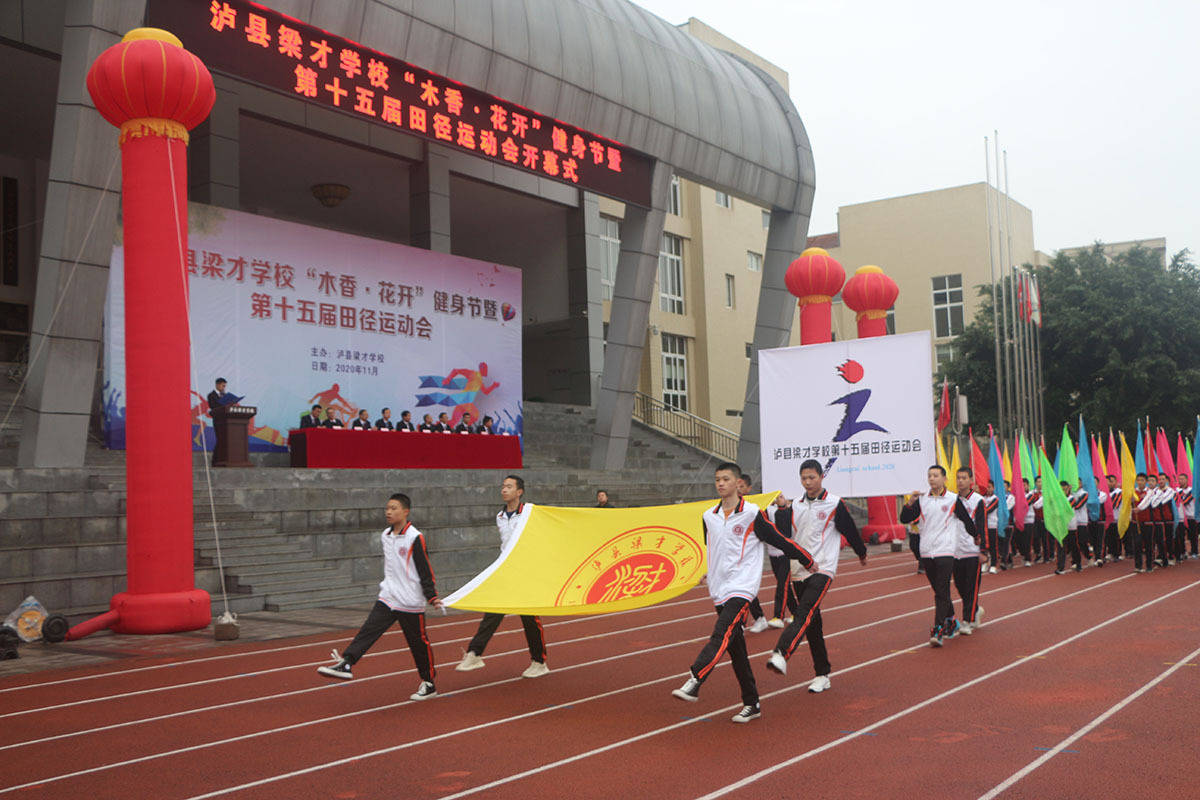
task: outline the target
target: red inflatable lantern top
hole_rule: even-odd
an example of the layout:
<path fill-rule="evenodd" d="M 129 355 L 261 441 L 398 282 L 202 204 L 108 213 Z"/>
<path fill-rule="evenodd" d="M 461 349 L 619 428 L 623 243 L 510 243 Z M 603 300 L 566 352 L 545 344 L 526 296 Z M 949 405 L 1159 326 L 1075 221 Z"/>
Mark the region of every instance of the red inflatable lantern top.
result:
<path fill-rule="evenodd" d="M 845 278 L 844 268 L 822 248 L 814 247 L 805 250 L 789 267 L 785 275 L 785 282 L 789 292 L 798 298 L 800 305 L 812 303 L 829 302 L 842 288 Z"/>
<path fill-rule="evenodd" d="M 842 296 L 846 306 L 857 312 L 859 318 L 882 318 L 894 304 L 900 291 L 894 280 L 887 276 L 879 266 L 866 265 L 859 268 L 846 284 L 843 290 Z"/>
<path fill-rule="evenodd" d="M 187 132 L 207 117 L 215 101 L 215 91 L 212 78 L 202 61 L 183 48 L 178 38 L 166 31 L 153 28 L 138 28 L 127 33 L 121 42 L 107 49 L 96 60 L 87 74 L 87 88 L 98 110 L 107 121 L 121 129 L 121 142 L 131 137 L 155 135 L 188 140 Z"/>

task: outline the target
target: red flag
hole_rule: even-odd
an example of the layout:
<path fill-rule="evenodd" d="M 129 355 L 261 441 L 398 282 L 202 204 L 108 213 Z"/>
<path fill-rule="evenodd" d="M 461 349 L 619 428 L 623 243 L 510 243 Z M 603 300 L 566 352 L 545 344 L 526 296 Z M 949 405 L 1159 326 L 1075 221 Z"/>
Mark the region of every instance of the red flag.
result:
<path fill-rule="evenodd" d="M 948 426 L 951 420 L 951 414 L 948 387 L 948 380 L 944 379 L 940 411 L 937 423 L 937 429 L 940 434 L 943 429 Z"/>
<path fill-rule="evenodd" d="M 979 489 L 981 494 L 986 494 L 986 488 L 988 483 L 991 478 L 988 466 L 987 461 L 973 436 L 973 431 L 969 430 L 969 436 L 971 447 L 970 462 L 976 485 Z"/>
<path fill-rule="evenodd" d="M 1167 438 L 1164 430 L 1160 427 L 1157 434 L 1156 447 L 1156 458 L 1159 464 L 1158 469 L 1159 471 L 1167 474 L 1174 483 L 1176 479 L 1174 460 L 1171 455 Z"/>
<path fill-rule="evenodd" d="M 1145 436 L 1145 449 L 1144 456 L 1146 461 L 1147 475 L 1152 475 L 1157 476 L 1159 470 L 1155 458 L 1153 437 L 1148 427 Z"/>
<path fill-rule="evenodd" d="M 1113 433 L 1110 428 L 1108 456 L 1106 465 L 1108 473 L 1116 477 L 1119 486 L 1122 482 L 1123 478 L 1120 461 Z"/>
<path fill-rule="evenodd" d="M 1014 270 L 1016 274 L 1016 282 L 1017 310 L 1019 319 L 1023 321 L 1028 321 L 1028 317 L 1026 312 L 1026 308 L 1028 297 L 1024 277 L 1020 270 Z"/>

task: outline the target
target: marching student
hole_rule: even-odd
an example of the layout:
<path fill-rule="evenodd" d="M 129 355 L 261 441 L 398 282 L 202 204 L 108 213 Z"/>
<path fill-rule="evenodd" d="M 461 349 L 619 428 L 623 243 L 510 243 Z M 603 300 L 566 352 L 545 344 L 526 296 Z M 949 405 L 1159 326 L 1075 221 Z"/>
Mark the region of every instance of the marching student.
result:
<path fill-rule="evenodd" d="M 1046 542 L 1046 532 L 1042 516 L 1040 476 L 1035 481 L 1035 486 L 1033 490 L 1027 493 L 1026 499 L 1029 510 L 1029 516 L 1027 516 L 1027 525 L 1031 525 L 1031 548 L 1034 555 L 1033 564 L 1047 562 L 1049 558 L 1049 548 Z"/>
<path fill-rule="evenodd" d="M 934 624 L 930 632 L 930 645 L 941 648 L 944 639 L 957 635 L 958 627 L 950 594 L 950 583 L 953 571 L 956 536 L 955 519 L 959 519 L 972 539 L 978 535 L 974 520 L 957 495 L 949 495 L 946 490 L 946 470 L 936 463 L 927 469 L 927 479 L 930 489 L 929 493 L 913 492 L 913 500 L 902 508 L 900 522 L 907 523 L 921 519 L 921 554 L 926 576 L 934 593 L 935 603 Z"/>
<path fill-rule="evenodd" d="M 1154 564 L 1154 528 L 1151 505 L 1154 487 L 1150 482 L 1151 478 L 1146 474 L 1140 472 L 1136 474 L 1134 495 L 1132 499 L 1133 507 L 1133 522 L 1130 530 L 1135 530 L 1133 543 L 1134 551 L 1135 572 L 1140 573 L 1152 572 Z M 1143 569 L 1143 555 L 1145 559 L 1145 566 Z"/>
<path fill-rule="evenodd" d="M 802 638 L 807 636 L 816 676 L 808 685 L 809 693 L 819 693 L 829 689 L 831 668 L 823 635 L 823 626 L 819 606 L 837 572 L 842 536 L 846 538 L 863 566 L 867 564 L 867 552 L 859 532 L 842 499 L 822 488 L 823 476 L 819 462 L 810 458 L 801 464 L 800 475 L 805 492 L 792 503 L 791 525 L 792 537 L 802 549 L 812 554 L 815 564 L 808 568 L 796 562 L 791 569 L 794 592 L 798 599 L 792 622 L 783 630 L 766 666 L 779 674 L 786 674 L 787 663 Z"/>
<path fill-rule="evenodd" d="M 769 626 L 769 622 L 766 617 L 760 601 L 756 595 L 750 605 L 746 629 L 750 633 L 759 633 L 765 631 Z M 737 489 L 739 497 L 744 497 L 752 492 L 752 478 L 744 474 L 737 478 Z M 768 546 L 767 553 L 770 558 L 772 548 Z"/>
<path fill-rule="evenodd" d="M 1151 502 L 1152 518 L 1154 522 L 1155 549 L 1160 555 L 1159 566 L 1165 568 L 1171 564 L 1170 548 L 1167 538 L 1167 529 L 1172 526 L 1173 520 L 1168 504 L 1173 497 L 1166 474 L 1160 473 L 1157 482 L 1149 485 L 1153 488 L 1153 498 Z"/>
<path fill-rule="evenodd" d="M 953 581 L 962 603 L 962 616 L 959 628 L 962 634 L 969 635 L 978 627 L 983 611 L 978 602 L 982 570 L 981 554 L 977 535 L 970 535 L 961 521 L 955 518 L 953 522 L 955 534 Z M 973 490 L 973 473 L 970 467 L 960 467 L 956 473 L 956 487 L 958 497 L 975 522 L 975 531 L 986 530 L 987 514 L 983 497 Z"/>
<path fill-rule="evenodd" d="M 812 556 L 793 541 L 782 536 L 756 506 L 738 495 L 737 479 L 742 473 L 735 463 L 725 462 L 716 466 L 713 482 L 721 502 L 703 513 L 702 521 L 707 553 L 707 584 L 718 614 L 712 635 L 692 665 L 685 685 L 671 692 L 676 698 L 691 702 L 698 700 L 699 690 L 727 649 L 741 690 L 743 709 L 731 719 L 737 723 L 745 723 L 761 717 L 758 693 L 748 656 L 742 624 L 748 612 L 750 602 L 760 590 L 763 569 L 764 543 L 771 544 L 809 569 L 814 563 Z"/>
<path fill-rule="evenodd" d="M 507 475 L 501 483 L 501 497 L 506 505 L 497 513 L 496 522 L 500 535 L 502 552 L 515 544 L 533 509 L 533 504 L 523 502 L 524 482 L 519 475 Z M 536 678 L 548 674 L 550 670 L 546 664 L 546 649 L 543 629 L 538 617 L 533 615 L 520 615 L 532 663 L 521 673 L 524 678 Z M 505 614 L 485 613 L 462 659 L 455 669 L 464 672 L 482 668 L 485 664 L 482 656 L 488 643 L 503 619 Z"/>
<path fill-rule="evenodd" d="M 1181 562 L 1182 540 L 1177 537 L 1178 528 L 1177 524 L 1178 508 L 1177 502 L 1178 490 L 1171 482 L 1169 476 L 1165 473 L 1159 472 L 1159 486 L 1161 502 L 1160 509 L 1160 517 L 1163 525 L 1165 546 L 1168 564 L 1173 565 Z"/>
<path fill-rule="evenodd" d="M 1101 568 L 1106 562 L 1106 540 L 1105 536 L 1106 518 L 1106 512 L 1105 508 L 1108 500 L 1108 494 L 1104 487 L 1097 485 L 1099 507 L 1097 513 L 1094 517 L 1089 506 L 1088 511 L 1088 535 L 1093 556 L 1092 565 Z"/>
<path fill-rule="evenodd" d="M 924 569 L 921 561 L 920 550 L 920 536 L 918 523 L 914 522 L 905 525 L 907 533 L 907 540 L 910 551 L 913 555 L 917 565 L 916 571 L 918 575 L 924 574 Z M 902 498 L 905 505 L 911 502 L 911 496 L 906 494 Z"/>
<path fill-rule="evenodd" d="M 1200 537 L 1195 518 L 1195 507 L 1193 491 L 1189 484 L 1190 476 L 1181 471 L 1178 475 L 1178 490 L 1177 499 L 1180 512 L 1180 519 L 1181 537 L 1185 536 L 1190 546 L 1190 551 L 1185 557 L 1196 559 Z M 1185 556 L 1181 539 L 1180 551 L 1181 557 Z"/>
<path fill-rule="evenodd" d="M 773 574 L 776 580 L 776 589 L 774 597 L 774 617 L 767 622 L 771 628 L 783 628 L 794 620 L 797 603 L 797 598 L 791 579 L 791 562 L 779 549 L 767 544 L 766 550 Z M 769 521 L 782 532 L 791 528 L 792 522 L 792 504 L 781 492 L 773 504 L 763 510 Z"/>
<path fill-rule="evenodd" d="M 1023 478 L 1023 488 L 1026 500 L 1026 512 L 1024 520 L 1024 529 L 1021 533 L 1021 544 L 1023 548 L 1024 567 L 1031 567 L 1033 563 L 1033 541 L 1036 531 L 1035 527 L 1036 517 L 1035 510 L 1029 500 L 1033 494 L 1029 489 L 1029 482 L 1028 478 Z"/>
<path fill-rule="evenodd" d="M 1105 476 L 1108 486 L 1107 495 L 1111 503 L 1112 512 L 1106 523 L 1105 530 L 1105 546 L 1107 560 L 1115 563 L 1122 560 L 1122 544 L 1117 525 L 1122 495 L 1122 491 L 1114 474 Z"/>
<path fill-rule="evenodd" d="M 1005 480 L 1006 493 L 1007 525 L 1000 539 L 1001 562 L 1000 566 L 1001 570 L 1006 570 L 1013 565 L 1013 553 L 1015 549 L 1015 521 L 1014 517 L 1015 497 L 1012 492 L 1011 481 Z"/>
<path fill-rule="evenodd" d="M 1035 512 L 1035 533 L 1040 536 L 1042 543 L 1042 563 L 1049 563 L 1054 556 L 1059 544 L 1046 527 L 1044 517 L 1044 491 L 1042 483 L 1042 478 L 1039 474 L 1035 479 L 1035 489 L 1036 497 L 1033 504 Z"/>
<path fill-rule="evenodd" d="M 379 595 L 358 633 L 342 655 L 335 649 L 332 653 L 335 665 L 319 667 L 317 671 L 323 676 L 347 680 L 352 678 L 352 668 L 394 622 L 400 625 L 414 660 L 421 682 L 417 690 L 409 699 L 420 701 L 435 695 L 433 654 L 426 630 L 424 611 L 427 603 L 440 608 L 442 604 L 437 595 L 434 575 L 429 562 L 424 536 L 408 519 L 411 508 L 410 498 L 401 492 L 390 497 L 385 507 L 385 516 L 388 526 L 381 534 L 384 568 Z"/>
<path fill-rule="evenodd" d="M 1075 512 L 1068 523 L 1068 533 L 1058 549 L 1057 565 L 1055 571 L 1056 575 L 1066 574 L 1066 557 L 1069 550 L 1074 570 L 1078 572 L 1082 571 L 1082 555 L 1079 543 L 1079 535 L 1080 525 L 1086 532 L 1087 516 L 1086 504 L 1088 493 L 1081 486 L 1076 492 L 1072 493 L 1067 481 L 1060 481 L 1060 486 Z"/>
<path fill-rule="evenodd" d="M 984 505 L 986 523 L 981 544 L 987 555 L 989 563 L 987 570 L 990 574 L 998 574 L 997 564 L 999 560 L 998 551 L 998 513 L 999 499 L 995 492 L 995 482 L 989 479 L 987 488 L 988 494 L 982 498 Z"/>

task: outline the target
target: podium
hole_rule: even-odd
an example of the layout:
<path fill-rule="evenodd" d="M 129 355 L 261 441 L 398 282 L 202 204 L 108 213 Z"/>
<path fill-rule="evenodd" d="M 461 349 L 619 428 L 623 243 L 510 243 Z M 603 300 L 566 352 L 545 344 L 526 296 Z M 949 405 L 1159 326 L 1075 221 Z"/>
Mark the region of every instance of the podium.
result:
<path fill-rule="evenodd" d="M 216 441 L 213 453 L 213 467 L 250 467 L 248 444 L 248 423 L 257 413 L 257 407 L 234 404 L 212 409 L 213 422 Z"/>

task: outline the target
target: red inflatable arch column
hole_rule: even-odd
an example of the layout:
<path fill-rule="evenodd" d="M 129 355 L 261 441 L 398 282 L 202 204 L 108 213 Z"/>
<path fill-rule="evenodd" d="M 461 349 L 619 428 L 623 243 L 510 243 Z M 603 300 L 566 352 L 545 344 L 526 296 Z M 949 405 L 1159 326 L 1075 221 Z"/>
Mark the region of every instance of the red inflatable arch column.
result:
<path fill-rule="evenodd" d="M 857 332 L 859 339 L 887 335 L 886 314 L 894 305 L 899 293 L 897 284 L 877 266 L 867 265 L 859 268 L 846 284 L 842 294 L 846 306 L 856 312 Z M 867 499 L 868 509 L 868 520 L 862 531 L 864 538 L 877 534 L 879 541 L 903 540 L 906 535 L 904 526 L 898 522 L 895 497 L 872 497 Z"/>
<path fill-rule="evenodd" d="M 87 76 L 87 88 L 101 116 L 121 130 L 126 356 L 127 525 L 127 590 L 112 597 L 109 612 L 72 628 L 67 638 L 75 639 L 107 627 L 121 633 L 152 634 L 205 628 L 212 619 L 209 593 L 195 588 L 193 561 L 193 487 L 190 402 L 190 361 L 187 288 L 184 255 L 188 246 L 186 149 L 189 131 L 207 117 L 215 101 L 214 83 L 205 65 L 166 30 L 139 27 L 97 57 Z"/>

